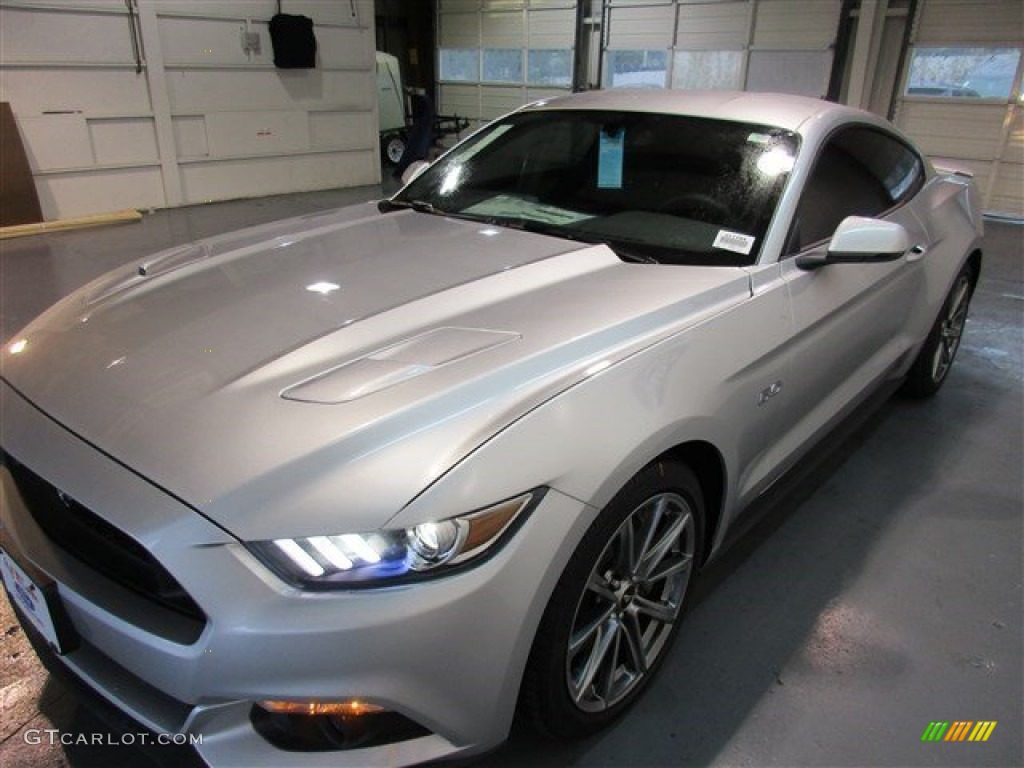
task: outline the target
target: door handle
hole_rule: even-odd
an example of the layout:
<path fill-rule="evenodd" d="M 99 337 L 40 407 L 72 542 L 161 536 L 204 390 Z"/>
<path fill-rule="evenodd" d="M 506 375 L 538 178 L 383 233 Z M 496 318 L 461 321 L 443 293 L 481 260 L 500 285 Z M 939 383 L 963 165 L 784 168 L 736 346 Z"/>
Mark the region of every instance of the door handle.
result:
<path fill-rule="evenodd" d="M 906 253 L 906 260 L 909 262 L 914 262 L 920 260 L 926 253 L 928 249 L 925 244 L 917 244 L 910 248 Z"/>

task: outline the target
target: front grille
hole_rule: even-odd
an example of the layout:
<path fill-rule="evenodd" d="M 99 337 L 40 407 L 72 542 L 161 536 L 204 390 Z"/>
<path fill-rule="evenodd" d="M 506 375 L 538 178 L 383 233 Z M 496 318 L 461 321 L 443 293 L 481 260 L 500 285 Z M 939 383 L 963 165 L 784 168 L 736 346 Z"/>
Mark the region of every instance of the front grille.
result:
<path fill-rule="evenodd" d="M 58 489 L 7 454 L 3 454 L 2 458 L 30 514 L 47 537 L 68 554 L 111 580 L 150 601 L 191 619 L 205 623 L 205 617 L 200 608 L 167 570 L 139 543 Z"/>

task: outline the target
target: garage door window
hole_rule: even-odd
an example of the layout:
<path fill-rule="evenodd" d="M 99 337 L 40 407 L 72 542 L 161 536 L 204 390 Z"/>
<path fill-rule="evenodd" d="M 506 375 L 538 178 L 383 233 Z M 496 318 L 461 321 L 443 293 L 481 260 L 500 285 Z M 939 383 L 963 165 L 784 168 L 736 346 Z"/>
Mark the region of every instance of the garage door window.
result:
<path fill-rule="evenodd" d="M 532 85 L 540 85 L 558 87 L 566 87 L 571 85 L 572 71 L 572 51 L 568 49 L 560 50 L 528 50 L 528 73 L 527 82 Z"/>
<path fill-rule="evenodd" d="M 742 84 L 743 51 L 721 50 L 719 51 L 675 51 L 673 59 L 673 69 L 672 88 L 677 89 L 740 89 Z"/>
<path fill-rule="evenodd" d="M 479 51 L 475 49 L 441 49 L 439 54 L 440 68 L 440 79 L 446 81 L 468 81 L 475 82 L 479 81 Z"/>
<path fill-rule="evenodd" d="M 912 57 L 905 94 L 911 97 L 965 99 L 1008 99 L 1011 94 L 1020 56 L 1020 50 L 1013 48 L 984 48 L 920 47 L 915 49 Z"/>
<path fill-rule="evenodd" d="M 652 88 L 666 88 L 668 65 L 668 52 L 663 50 L 613 50 L 607 52 L 606 86 L 612 88 L 629 87 Z"/>
<path fill-rule="evenodd" d="M 486 82 L 500 82 L 523 83 L 523 51 L 518 49 L 484 49 L 483 54 L 482 80 Z"/>

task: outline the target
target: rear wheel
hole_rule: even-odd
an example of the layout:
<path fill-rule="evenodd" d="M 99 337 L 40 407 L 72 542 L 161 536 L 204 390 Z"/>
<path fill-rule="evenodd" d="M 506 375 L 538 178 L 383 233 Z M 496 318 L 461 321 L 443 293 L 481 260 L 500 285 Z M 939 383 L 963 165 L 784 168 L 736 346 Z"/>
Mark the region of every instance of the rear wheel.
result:
<path fill-rule="evenodd" d="M 682 464 L 657 461 L 640 472 L 606 507 L 581 541 L 554 591 L 535 640 L 524 681 L 522 710 L 541 730 L 555 736 L 572 738 L 588 735 L 613 721 L 633 703 L 659 668 L 676 633 L 703 546 L 704 513 L 701 489 L 691 470 Z"/>
<path fill-rule="evenodd" d="M 901 392 L 912 397 L 929 397 L 937 392 L 945 380 L 959 348 L 965 328 L 973 286 L 973 271 L 971 265 L 965 265 L 957 277 L 935 323 L 908 374 Z"/>

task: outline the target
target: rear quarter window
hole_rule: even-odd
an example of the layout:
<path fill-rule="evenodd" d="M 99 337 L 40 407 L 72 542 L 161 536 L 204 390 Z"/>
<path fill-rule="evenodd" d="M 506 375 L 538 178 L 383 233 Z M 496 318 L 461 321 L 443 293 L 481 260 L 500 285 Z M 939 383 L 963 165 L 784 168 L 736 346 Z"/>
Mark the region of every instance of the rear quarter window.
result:
<path fill-rule="evenodd" d="M 816 159 L 812 172 L 804 189 L 789 235 L 787 254 L 792 254 L 831 237 L 841 221 L 849 216 L 878 217 L 906 202 L 921 188 L 924 178 L 924 164 L 918 154 L 898 138 L 874 126 L 850 126 L 841 129 L 830 137 Z"/>

